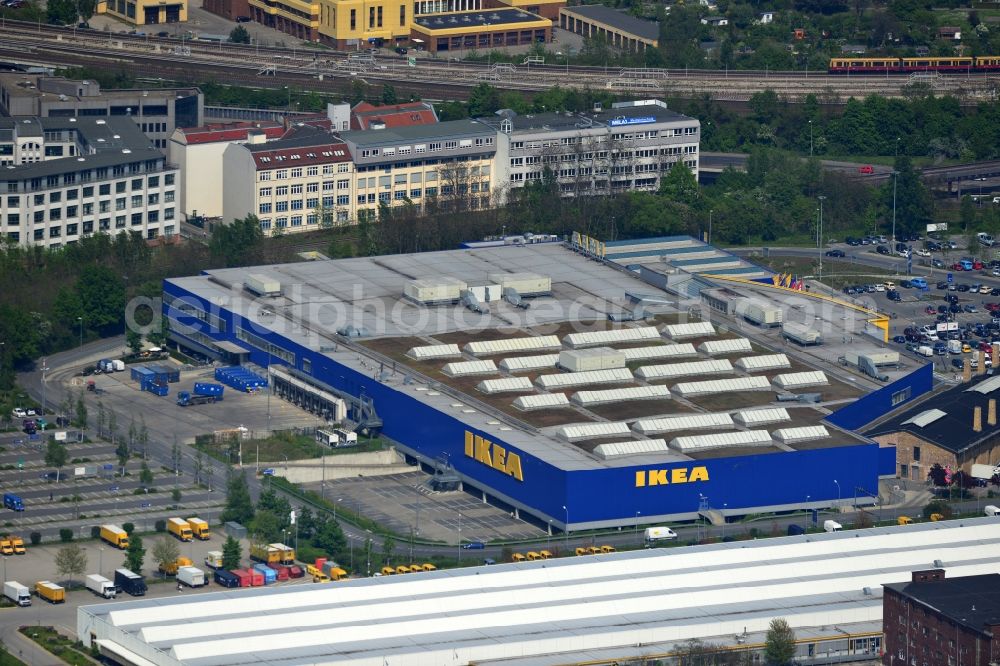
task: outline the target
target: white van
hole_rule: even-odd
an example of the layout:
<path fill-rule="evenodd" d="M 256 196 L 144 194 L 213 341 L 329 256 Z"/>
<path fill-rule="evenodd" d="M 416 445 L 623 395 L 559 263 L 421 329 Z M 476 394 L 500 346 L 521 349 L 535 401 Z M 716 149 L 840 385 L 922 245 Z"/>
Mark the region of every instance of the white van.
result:
<path fill-rule="evenodd" d="M 947 344 L 947 348 L 949 353 L 954 354 L 962 354 L 962 342 L 959 340 L 949 340 Z"/>
<path fill-rule="evenodd" d="M 922 356 L 929 357 L 934 355 L 934 350 L 930 347 L 925 345 L 917 348 L 916 353 Z"/>
<path fill-rule="evenodd" d="M 977 239 L 980 244 L 986 247 L 992 247 L 994 244 L 994 238 L 990 234 L 984 233 L 977 233 Z"/>
<path fill-rule="evenodd" d="M 824 523 L 824 530 L 829 533 L 841 531 L 842 525 L 835 521 L 831 520 L 826 520 Z"/>
<path fill-rule="evenodd" d="M 984 515 L 992 517 L 1000 516 L 1000 507 L 993 505 L 987 505 L 984 509 Z"/>

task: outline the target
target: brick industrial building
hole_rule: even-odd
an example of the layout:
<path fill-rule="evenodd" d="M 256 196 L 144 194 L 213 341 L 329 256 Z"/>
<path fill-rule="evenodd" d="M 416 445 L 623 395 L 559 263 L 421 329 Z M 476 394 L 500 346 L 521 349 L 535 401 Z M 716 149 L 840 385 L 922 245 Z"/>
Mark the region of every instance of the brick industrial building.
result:
<path fill-rule="evenodd" d="M 883 585 L 883 614 L 884 650 L 882 661 L 886 666 L 960 666 L 987 666 L 1000 661 L 1000 574 L 984 574 L 947 579 L 943 568 L 913 572 L 911 582 Z"/>
<path fill-rule="evenodd" d="M 896 447 L 898 477 L 921 481 L 926 479 L 929 470 L 936 464 L 956 470 L 961 469 L 968 473 L 972 464 L 997 464 L 1000 460 L 1000 428 L 998 424 L 997 400 L 1000 396 L 1000 376 L 971 375 L 966 377 L 967 381 L 923 401 L 868 430 L 865 434 L 882 445 Z"/>

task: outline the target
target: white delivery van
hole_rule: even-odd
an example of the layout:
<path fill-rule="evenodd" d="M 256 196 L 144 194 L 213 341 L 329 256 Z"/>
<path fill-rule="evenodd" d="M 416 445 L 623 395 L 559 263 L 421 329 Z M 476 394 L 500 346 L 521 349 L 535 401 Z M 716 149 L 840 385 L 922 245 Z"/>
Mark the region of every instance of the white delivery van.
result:
<path fill-rule="evenodd" d="M 645 528 L 644 537 L 646 547 L 649 547 L 663 541 L 673 540 L 677 538 L 677 534 L 669 527 L 661 526 L 659 527 L 655 527 Z"/>
<path fill-rule="evenodd" d="M 986 516 L 995 517 L 1000 516 L 1000 507 L 993 505 L 987 505 L 984 509 L 984 513 Z"/>
<path fill-rule="evenodd" d="M 826 520 L 824 523 L 824 530 L 827 532 L 836 532 L 841 531 L 842 525 L 835 521 L 831 520 Z"/>
<path fill-rule="evenodd" d="M 921 356 L 930 357 L 934 355 L 933 349 L 928 346 L 924 345 L 917 348 L 916 353 Z"/>

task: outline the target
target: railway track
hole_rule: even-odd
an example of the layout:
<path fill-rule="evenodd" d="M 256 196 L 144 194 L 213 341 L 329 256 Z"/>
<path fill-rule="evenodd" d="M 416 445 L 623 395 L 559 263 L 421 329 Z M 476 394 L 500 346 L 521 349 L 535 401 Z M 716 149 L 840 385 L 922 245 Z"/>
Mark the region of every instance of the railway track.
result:
<path fill-rule="evenodd" d="M 466 62 L 427 57 L 415 59 L 313 48 L 285 48 L 201 43 L 183 39 L 115 34 L 8 21 L 0 25 L 0 57 L 50 66 L 94 65 L 105 67 L 111 65 L 140 76 L 177 80 L 218 77 L 223 81 L 264 88 L 276 88 L 293 83 L 326 92 L 342 92 L 355 80 L 374 84 L 389 83 L 404 91 L 445 99 L 464 96 L 467 89 L 484 82 L 501 88 L 530 92 L 544 91 L 556 85 L 675 97 L 708 96 L 718 100 L 747 101 L 753 93 L 769 88 L 784 98 L 796 101 L 812 93 L 830 104 L 864 95 L 902 96 L 909 85 L 919 79 L 937 92 L 953 94 L 968 103 L 995 98 L 1000 77 L 993 75 L 951 75 L 917 79 L 905 74 L 855 77 L 818 72 L 639 69 L 551 65 Z"/>

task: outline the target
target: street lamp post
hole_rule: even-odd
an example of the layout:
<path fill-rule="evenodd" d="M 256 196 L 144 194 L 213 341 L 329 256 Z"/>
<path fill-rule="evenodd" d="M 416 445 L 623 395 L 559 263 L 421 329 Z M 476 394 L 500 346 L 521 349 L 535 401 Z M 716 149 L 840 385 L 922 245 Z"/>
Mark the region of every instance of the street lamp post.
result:
<path fill-rule="evenodd" d="M 77 317 L 77 321 L 79 322 L 80 332 L 79 330 L 80 338 L 80 345 L 82 348 L 83 340 L 83 318 L 81 317 Z"/>
<path fill-rule="evenodd" d="M 892 241 L 894 245 L 896 241 L 895 235 L 896 221 L 896 199 L 897 183 L 898 171 L 894 170 L 893 173 L 893 202 L 892 225 Z"/>
<path fill-rule="evenodd" d="M 834 479 L 833 481 L 836 486 L 837 486 L 838 490 L 838 506 L 839 506 L 841 499 L 841 488 L 839 483 L 838 480 Z"/>
<path fill-rule="evenodd" d="M 729 504 L 725 503 L 723 505 L 723 540 L 725 540 L 726 534 L 726 528 L 727 522 L 726 511 Z"/>
<path fill-rule="evenodd" d="M 714 210 L 710 209 L 709 222 L 708 241 L 709 246 L 712 241 L 712 232 L 713 216 Z"/>
<path fill-rule="evenodd" d="M 460 511 L 458 514 L 458 562 L 459 566 L 461 565 L 462 547 L 461 524 L 462 515 Z"/>
<path fill-rule="evenodd" d="M 814 156 L 813 155 L 813 124 L 811 119 L 808 122 L 809 127 L 810 145 L 810 157 Z"/>
<path fill-rule="evenodd" d="M 819 279 L 822 280 L 823 246 L 824 248 L 823 237 L 823 203 L 826 198 L 824 195 L 819 195 L 818 198 L 820 205 L 818 229 L 819 261 Z"/>
<path fill-rule="evenodd" d="M 641 511 L 637 510 L 635 516 L 635 522 L 634 527 L 636 537 L 638 541 L 639 518 L 640 514 L 641 516 Z"/>
<path fill-rule="evenodd" d="M 567 553 L 568 553 L 569 524 L 569 512 L 567 506 L 563 505 L 562 507 L 565 513 L 564 538 L 564 542 Z"/>

